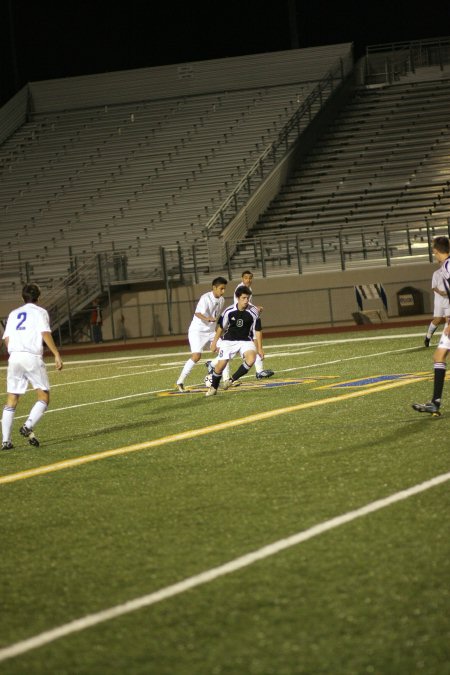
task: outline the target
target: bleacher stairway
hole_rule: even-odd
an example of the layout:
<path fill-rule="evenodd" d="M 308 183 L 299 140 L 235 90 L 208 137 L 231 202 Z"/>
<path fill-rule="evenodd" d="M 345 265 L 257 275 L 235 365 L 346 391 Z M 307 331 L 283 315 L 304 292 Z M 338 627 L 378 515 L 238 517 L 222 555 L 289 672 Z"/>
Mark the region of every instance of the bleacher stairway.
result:
<path fill-rule="evenodd" d="M 249 233 L 248 251 L 254 247 L 254 238 L 262 238 L 267 251 L 280 251 L 280 238 L 290 241 L 292 251 L 300 238 L 304 250 L 308 241 L 321 240 L 321 249 L 325 242 L 329 260 L 337 255 L 339 239 L 345 233 L 346 242 L 351 249 L 354 231 L 355 249 L 362 246 L 361 231 L 366 232 L 366 249 L 381 252 L 385 228 L 415 231 L 422 240 L 425 223 L 448 228 L 450 212 L 450 167 L 448 161 L 450 149 L 450 79 L 424 81 L 410 81 L 380 88 L 359 88 L 341 113 L 326 129 L 310 153 L 301 159 L 289 179 Z M 245 260 L 247 253 L 243 242 L 236 255 Z M 393 257 L 403 254 L 393 246 L 391 253 Z"/>

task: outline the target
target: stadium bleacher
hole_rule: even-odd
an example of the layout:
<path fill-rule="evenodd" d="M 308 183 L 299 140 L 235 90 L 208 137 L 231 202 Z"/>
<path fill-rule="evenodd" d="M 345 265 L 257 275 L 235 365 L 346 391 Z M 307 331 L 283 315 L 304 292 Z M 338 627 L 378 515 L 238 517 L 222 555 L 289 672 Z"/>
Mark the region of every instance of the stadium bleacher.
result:
<path fill-rule="evenodd" d="M 74 78 L 74 82 L 37 83 L 32 89 L 35 107 L 28 109 L 25 121 L 0 144 L 0 255 L 1 263 L 0 286 L 4 293 L 14 292 L 29 275 L 51 288 L 63 282 L 76 268 L 100 253 L 109 283 L 160 278 L 163 247 L 165 273 L 195 266 L 207 273 L 224 265 L 251 266 L 266 274 L 268 267 L 280 272 L 316 270 L 325 262 L 340 269 L 353 264 L 383 261 L 412 255 L 415 241 L 425 242 L 427 227 L 448 228 L 450 174 L 445 161 L 450 139 L 447 111 L 450 98 L 450 82 L 441 72 L 438 86 L 419 69 L 385 86 L 352 85 L 352 98 L 340 113 L 327 120 L 311 150 L 302 156 L 274 196 L 253 201 L 256 217 L 247 218 L 245 200 L 253 195 L 248 176 L 262 158 L 273 154 L 273 166 L 284 157 L 275 153 L 277 147 L 287 156 L 291 149 L 280 140 L 288 127 L 301 135 L 310 122 L 316 121 L 334 90 L 318 92 L 318 84 L 327 72 L 339 73 L 336 86 L 355 77 L 349 44 L 306 50 L 300 70 L 294 54 L 261 55 L 261 59 L 220 60 L 220 69 L 207 71 L 203 93 L 199 81 L 174 95 L 180 86 L 164 68 L 139 72 L 131 82 L 129 100 L 123 87 L 111 88 L 111 101 L 104 102 L 112 82 L 95 77 Z M 248 223 L 248 237 L 235 240 L 226 229 L 240 209 Z M 152 70 L 158 71 L 151 98 L 141 96 Z M 126 83 L 123 74 L 107 74 L 117 83 Z M 261 168 L 260 184 L 264 187 L 267 176 Z M 166 77 L 168 96 L 161 94 Z M 385 235 L 398 222 L 399 230 Z M 302 110 L 301 129 L 297 111 Z"/>

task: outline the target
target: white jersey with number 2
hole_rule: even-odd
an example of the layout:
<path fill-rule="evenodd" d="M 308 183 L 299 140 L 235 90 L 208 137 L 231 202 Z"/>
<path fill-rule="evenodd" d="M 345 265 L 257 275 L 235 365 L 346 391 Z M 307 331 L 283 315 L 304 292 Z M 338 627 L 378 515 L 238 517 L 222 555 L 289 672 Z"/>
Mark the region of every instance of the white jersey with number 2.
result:
<path fill-rule="evenodd" d="M 49 317 L 47 311 L 43 308 L 33 303 L 28 303 L 14 310 L 9 314 L 3 338 L 9 338 L 8 343 L 8 351 L 10 354 L 16 352 L 26 352 L 37 355 L 43 355 L 43 345 L 42 332 L 50 332 Z"/>

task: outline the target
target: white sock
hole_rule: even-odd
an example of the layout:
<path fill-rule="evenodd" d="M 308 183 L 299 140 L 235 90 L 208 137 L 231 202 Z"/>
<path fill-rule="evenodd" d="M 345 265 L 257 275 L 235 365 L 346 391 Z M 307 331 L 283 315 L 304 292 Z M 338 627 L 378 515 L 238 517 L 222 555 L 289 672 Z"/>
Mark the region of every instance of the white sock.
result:
<path fill-rule="evenodd" d="M 186 362 L 177 381 L 177 384 L 183 384 L 186 378 L 192 370 L 196 364 L 196 362 L 194 362 L 191 358 L 186 361 Z"/>
<path fill-rule="evenodd" d="M 262 358 L 258 354 L 256 357 L 255 365 L 255 369 L 256 373 L 260 373 L 261 372 L 264 370 L 264 363 Z"/>
<path fill-rule="evenodd" d="M 42 417 L 47 410 L 48 404 L 41 400 L 38 400 L 33 407 L 30 412 L 27 420 L 24 425 L 29 429 L 33 429 Z"/>
<path fill-rule="evenodd" d="M 3 409 L 2 420 L 2 441 L 7 442 L 11 440 L 11 433 L 15 412 L 15 408 L 10 407 L 5 405 Z"/>
<path fill-rule="evenodd" d="M 229 360 L 222 373 L 223 382 L 231 378 L 230 369 L 230 363 Z"/>
<path fill-rule="evenodd" d="M 428 328 L 427 332 L 426 337 L 430 339 L 434 333 L 436 331 L 437 327 L 433 322 L 431 322 Z"/>

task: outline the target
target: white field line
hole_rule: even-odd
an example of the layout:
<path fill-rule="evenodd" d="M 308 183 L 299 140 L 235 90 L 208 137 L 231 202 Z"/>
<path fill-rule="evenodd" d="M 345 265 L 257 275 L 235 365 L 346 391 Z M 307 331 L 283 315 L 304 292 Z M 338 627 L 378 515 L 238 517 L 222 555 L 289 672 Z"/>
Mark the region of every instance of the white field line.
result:
<path fill-rule="evenodd" d="M 79 380 L 68 382 L 61 383 L 57 384 L 52 384 L 52 389 L 59 387 L 69 386 L 80 384 L 84 384 L 92 382 L 98 382 L 100 381 L 117 379 L 127 377 L 135 377 L 143 375 L 152 374 L 160 372 L 164 372 L 168 370 L 172 370 L 175 366 L 169 366 L 171 367 L 153 368 L 150 370 L 141 370 L 138 372 L 135 371 L 126 373 L 121 373 L 116 375 L 112 375 L 105 377 L 101 377 L 84 380 Z"/>
<path fill-rule="evenodd" d="M 105 622 L 153 605 L 248 567 L 258 562 L 305 542 L 334 529 L 371 514 L 442 484 L 450 480 L 449 472 L 370 503 L 364 506 L 335 517 L 285 538 L 279 540 L 231 560 L 225 563 L 148 594 L 98 612 L 87 615 L 8 646 L 0 650 L 0 662 L 16 657 L 70 635 L 96 626 Z"/>
<path fill-rule="evenodd" d="M 293 343 L 270 344 L 264 345 L 264 350 L 275 350 L 280 348 L 297 347 L 310 347 L 318 345 L 325 345 L 342 344 L 350 342 L 373 341 L 379 340 L 406 339 L 413 337 L 424 337 L 424 332 L 417 333 L 401 334 L 378 336 L 368 336 L 353 338 L 347 338 L 331 340 L 317 340 L 305 342 L 298 341 Z M 94 363 L 104 363 L 121 362 L 161 358 L 186 356 L 190 354 L 189 350 L 181 352 L 177 351 L 175 352 L 118 357 L 108 357 L 92 359 L 74 360 L 66 360 L 65 364 L 67 368 L 73 365 L 79 365 L 87 367 Z M 50 360 L 46 365 L 51 369 L 54 364 Z M 0 366 L 0 370 L 6 370 L 7 366 Z M 64 361 L 64 352 L 61 353 Z M 330 333 L 333 333 L 331 328 Z"/>
<path fill-rule="evenodd" d="M 354 360 L 364 359 L 398 353 L 406 351 L 415 351 L 417 347 L 385 351 L 369 355 L 360 355 L 329 361 L 319 362 L 280 370 L 276 372 L 282 373 L 293 372 L 300 370 L 332 365 Z M 132 398 L 172 391 L 173 387 L 166 389 L 154 390 L 96 401 L 91 401 L 58 408 L 49 408 L 46 412 L 46 414 L 64 411 L 81 407 L 111 403 Z M 84 383 L 92 381 L 106 380 L 127 376 L 131 374 L 123 374 L 102 378 L 96 378 L 92 380 L 85 380 Z M 72 383 L 52 384 L 52 389 L 68 385 L 77 384 L 77 382 Z M 16 414 L 15 419 L 22 419 L 28 416 L 26 415 L 17 416 Z M 156 370 L 144 371 L 150 373 L 159 372 Z M 191 385 L 193 386 L 201 386 L 204 382 Z M 250 376 L 245 376 L 244 380 Z M 167 370 L 165 368 L 160 370 Z"/>
<path fill-rule="evenodd" d="M 85 402 L 59 408 L 51 408 L 46 411 L 46 414 L 64 411 L 81 407 L 111 403 L 132 398 L 161 393 L 174 390 L 172 388 L 166 389 L 154 390 L 96 401 Z M 320 362 L 276 371 L 282 373 L 293 372 L 299 370 L 307 369 L 335 364 L 358 359 L 369 358 L 366 355 L 362 356 L 356 356 L 330 361 Z M 397 350 L 393 350 L 371 354 L 370 358 L 377 356 L 381 356 L 406 351 L 414 351 L 417 347 Z M 92 381 L 107 380 L 126 376 L 131 374 L 123 374 L 102 378 L 96 378 L 92 380 L 85 380 L 84 383 Z M 52 384 L 52 388 L 73 384 L 77 384 L 77 382 L 71 383 Z M 15 416 L 15 419 L 22 419 L 27 417 L 27 415 Z M 156 370 L 146 371 L 148 373 L 159 372 Z M 204 383 L 198 383 L 191 386 L 200 386 Z"/>
<path fill-rule="evenodd" d="M 341 363 L 354 360 L 366 359 L 398 353 L 412 351 L 416 351 L 418 347 L 413 347 L 411 348 L 406 348 L 375 353 L 368 355 L 360 355 L 349 357 L 342 359 L 337 359 L 324 362 L 309 364 L 301 366 L 290 368 L 284 369 L 276 372 L 289 372 L 306 369 L 328 365 L 334 365 L 338 363 Z M 430 375 L 432 372 L 431 365 L 430 367 Z"/>
<path fill-rule="evenodd" d="M 292 372 L 299 370 L 336 364 L 348 361 L 369 358 L 408 351 L 415 351 L 417 347 L 406 348 L 381 352 L 368 355 L 360 355 L 331 361 L 327 361 L 279 370 L 276 372 L 283 373 Z M 96 381 L 112 379 L 129 376 L 135 374 L 149 374 L 169 370 L 182 364 L 179 362 L 163 364 L 162 368 L 143 371 L 139 373 L 125 373 L 108 377 L 52 384 L 52 389 L 57 387 L 72 386 L 78 384 L 83 384 Z M 280 356 L 284 356 L 304 354 L 309 352 L 287 352 L 278 354 L 268 355 L 268 359 Z M 96 403 L 103 403 L 121 400 L 119 397 L 98 402 Z M 71 406 L 68 407 L 48 410 L 50 412 L 70 409 Z M 296 342 L 289 345 L 278 345 L 278 347 L 295 346 L 299 346 Z M 169 391 L 172 389 L 158 390 L 152 393 L 161 393 L 165 391 Z M 341 343 L 346 342 L 352 342 L 352 339 L 336 341 Z M 128 360 L 145 358 L 141 356 L 137 357 L 132 357 Z M 99 359 L 95 361 L 106 362 L 110 360 L 105 359 Z M 119 359 L 115 358 L 110 361 L 123 360 L 121 356 Z M 331 344 L 327 342 L 321 342 L 315 344 Z M 370 339 L 382 339 L 377 336 Z M 94 361 L 84 362 L 77 363 L 93 363 Z M 90 405 L 93 403 L 86 403 L 81 405 Z M 394 336 L 397 337 L 410 337 L 408 336 Z M 2 392 L 1 395 L 6 395 L 6 392 Z M 136 394 L 136 396 L 140 396 L 144 394 Z M 79 404 L 72 407 L 80 407 Z M 359 337 L 355 339 L 359 342 Z"/>

